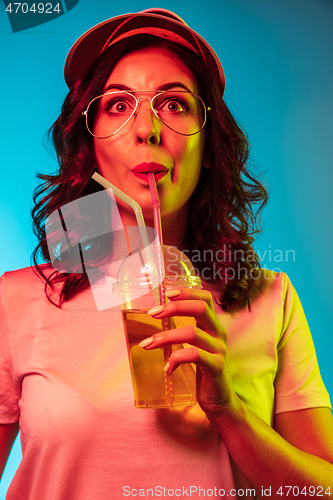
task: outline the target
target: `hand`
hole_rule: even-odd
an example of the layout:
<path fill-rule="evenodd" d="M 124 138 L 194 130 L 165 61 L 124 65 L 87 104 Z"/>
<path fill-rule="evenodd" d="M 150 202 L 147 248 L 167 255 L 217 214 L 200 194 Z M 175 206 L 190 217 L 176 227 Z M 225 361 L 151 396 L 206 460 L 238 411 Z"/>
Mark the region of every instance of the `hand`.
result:
<path fill-rule="evenodd" d="M 149 350 L 172 344 L 181 344 L 186 343 L 193 346 L 173 351 L 165 367 L 165 371 L 172 372 L 182 363 L 195 363 L 197 367 L 197 396 L 200 406 L 211 420 L 222 416 L 226 409 L 233 405 L 233 401 L 237 398 L 233 388 L 228 364 L 227 343 L 228 337 L 227 332 L 216 317 L 212 297 L 209 291 L 193 289 L 183 289 L 179 291 L 173 291 L 167 295 L 170 300 L 162 306 L 152 309 L 147 313 L 157 319 L 162 319 L 167 317 L 182 316 L 194 317 L 198 326 L 187 326 L 166 331 L 156 334 L 140 343 L 141 347 Z"/>

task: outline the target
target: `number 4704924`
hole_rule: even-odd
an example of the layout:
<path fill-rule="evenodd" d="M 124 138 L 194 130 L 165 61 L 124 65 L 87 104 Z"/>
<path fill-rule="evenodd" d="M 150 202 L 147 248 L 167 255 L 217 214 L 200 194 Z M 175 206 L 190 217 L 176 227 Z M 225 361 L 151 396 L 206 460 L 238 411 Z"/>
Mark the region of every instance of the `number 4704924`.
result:
<path fill-rule="evenodd" d="M 278 489 L 277 494 L 283 496 L 290 496 L 292 497 L 304 495 L 304 497 L 323 497 L 324 495 L 331 496 L 331 490 L 329 486 L 326 490 L 321 486 L 311 486 L 302 488 L 302 489 L 297 486 L 282 486 Z"/>
<path fill-rule="evenodd" d="M 39 3 L 34 3 L 30 6 L 26 3 L 9 3 L 7 7 L 6 6 L 6 11 L 11 14 L 13 13 L 16 14 L 21 12 L 25 14 L 29 12 L 36 13 L 48 13 L 57 12 L 59 15 L 62 11 L 59 2 L 53 7 L 53 3 L 47 3 L 45 4 L 41 2 Z"/>

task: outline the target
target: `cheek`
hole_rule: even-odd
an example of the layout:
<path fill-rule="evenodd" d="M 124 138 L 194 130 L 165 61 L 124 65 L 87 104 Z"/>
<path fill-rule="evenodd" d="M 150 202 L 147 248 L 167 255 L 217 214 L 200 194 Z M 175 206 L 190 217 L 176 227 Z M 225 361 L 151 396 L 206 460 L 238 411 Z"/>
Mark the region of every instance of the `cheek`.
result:
<path fill-rule="evenodd" d="M 203 160 L 203 156 L 204 142 L 202 137 L 198 136 L 189 137 L 185 148 L 183 148 L 180 154 L 181 161 L 180 162 L 181 170 L 186 171 L 187 175 L 191 178 L 196 179 L 200 176 Z"/>
<path fill-rule="evenodd" d="M 95 139 L 94 144 L 95 155 L 97 163 L 100 167 L 104 167 L 108 166 L 109 168 L 112 167 L 113 162 L 113 158 L 119 158 L 121 153 L 124 149 L 124 146 L 117 146 L 116 142 L 111 142 L 107 140 L 101 140 Z"/>

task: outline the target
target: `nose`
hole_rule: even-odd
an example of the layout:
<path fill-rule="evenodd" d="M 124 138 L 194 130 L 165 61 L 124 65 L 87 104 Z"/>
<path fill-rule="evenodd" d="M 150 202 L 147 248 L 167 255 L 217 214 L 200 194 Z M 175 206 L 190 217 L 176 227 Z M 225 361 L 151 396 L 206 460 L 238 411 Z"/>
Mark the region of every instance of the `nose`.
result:
<path fill-rule="evenodd" d="M 136 137 L 138 142 L 152 145 L 156 145 L 160 143 L 160 125 L 158 119 L 153 112 L 148 98 L 140 98 L 136 111 L 134 115 L 134 124 Z"/>

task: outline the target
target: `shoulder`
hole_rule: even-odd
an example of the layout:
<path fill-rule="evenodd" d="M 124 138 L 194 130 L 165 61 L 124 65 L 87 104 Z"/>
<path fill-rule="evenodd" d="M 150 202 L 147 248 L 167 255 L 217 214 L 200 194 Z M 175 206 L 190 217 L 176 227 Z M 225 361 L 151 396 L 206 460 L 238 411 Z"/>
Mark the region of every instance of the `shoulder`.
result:
<path fill-rule="evenodd" d="M 255 281 L 256 286 L 258 286 L 267 292 L 271 291 L 280 290 L 280 292 L 285 294 L 289 286 L 291 286 L 291 282 L 289 276 L 284 272 L 278 272 L 265 268 L 261 268 L 259 271 L 258 277 Z"/>
<path fill-rule="evenodd" d="M 304 311 L 298 295 L 288 275 L 284 273 L 277 273 L 263 269 L 253 292 L 250 297 L 250 312 L 255 315 L 269 322 L 274 321 L 275 324 L 279 325 L 278 331 L 280 332 L 277 341 L 279 342 L 284 339 L 280 346 L 296 331 L 305 332 L 309 333 L 309 329 Z"/>
<path fill-rule="evenodd" d="M 17 298 L 29 297 L 32 298 L 37 293 L 44 290 L 45 282 L 34 267 L 27 267 L 20 269 L 6 272 L 1 276 L 0 281 L 1 290 L 5 295 L 7 300 L 11 301 Z M 48 264 L 44 264 L 39 267 L 47 277 L 55 270 Z"/>
<path fill-rule="evenodd" d="M 294 308 L 296 305 L 300 305 L 300 301 L 297 293 L 288 275 L 282 271 L 278 273 L 267 269 L 261 269 L 259 275 L 254 284 L 254 291 L 249 298 L 252 300 L 267 300 L 280 302 L 284 309 Z"/>
<path fill-rule="evenodd" d="M 241 308 L 234 311 L 234 313 L 240 313 L 242 317 L 251 318 L 252 321 L 255 317 L 260 318 L 261 324 L 272 324 L 279 325 L 280 332 L 284 330 L 287 322 L 296 319 L 304 321 L 304 314 L 302 306 L 296 291 L 292 284 L 288 275 L 282 271 L 278 273 L 267 269 L 261 269 L 253 284 L 249 299 Z"/>
<path fill-rule="evenodd" d="M 280 307 L 284 305 L 287 295 L 291 293 L 296 293 L 287 274 L 283 272 L 277 272 L 264 268 L 258 270 L 258 274 L 253 282 L 253 284 L 249 299 L 251 306 L 262 305 L 268 306 L 274 304 Z"/>
<path fill-rule="evenodd" d="M 40 282 L 42 281 L 35 267 L 30 266 L 24 268 L 11 271 L 7 271 L 1 276 L 1 280 L 6 283 L 6 286 L 19 286 L 25 284 L 36 282 Z M 46 276 L 49 276 L 54 270 L 51 265 L 47 264 L 43 264 L 39 266 L 40 268 Z"/>
<path fill-rule="evenodd" d="M 289 298 L 297 297 L 296 291 L 292 285 L 290 279 L 286 273 L 282 272 L 276 272 L 262 267 L 253 277 L 252 286 L 248 300 L 235 309 L 231 313 L 233 314 L 244 311 L 257 311 L 274 305 L 276 309 L 283 309 L 285 301 Z M 202 280 L 204 288 L 210 291 L 216 302 L 219 303 L 221 292 L 213 285 L 209 281 Z"/>

